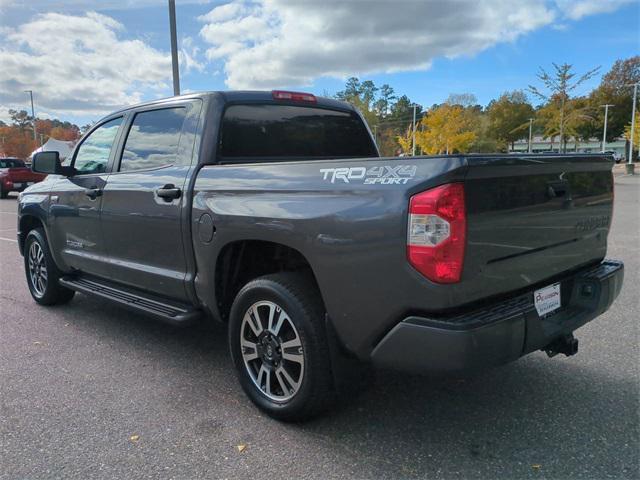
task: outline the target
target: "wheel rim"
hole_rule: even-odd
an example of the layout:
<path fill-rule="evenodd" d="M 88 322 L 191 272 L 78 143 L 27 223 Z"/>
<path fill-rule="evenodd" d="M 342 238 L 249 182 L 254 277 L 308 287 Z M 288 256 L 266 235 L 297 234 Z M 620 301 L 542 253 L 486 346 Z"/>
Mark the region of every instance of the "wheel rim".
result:
<path fill-rule="evenodd" d="M 240 342 L 242 356 L 246 369 L 255 386 L 268 398 L 277 402 L 285 402 L 294 397 L 299 390 L 304 376 L 304 352 L 299 333 L 287 313 L 278 305 L 269 301 L 263 301 L 253 304 L 246 312 L 241 323 Z"/>
<path fill-rule="evenodd" d="M 47 285 L 48 276 L 43 249 L 38 242 L 32 242 L 29 248 L 28 257 L 29 276 L 30 276 L 31 285 L 35 294 L 39 297 L 44 296 Z"/>

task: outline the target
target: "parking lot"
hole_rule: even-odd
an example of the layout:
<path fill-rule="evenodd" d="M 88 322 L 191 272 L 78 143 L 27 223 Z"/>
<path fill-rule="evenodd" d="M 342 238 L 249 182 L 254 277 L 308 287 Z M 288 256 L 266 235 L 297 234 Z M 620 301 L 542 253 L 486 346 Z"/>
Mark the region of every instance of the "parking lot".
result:
<path fill-rule="evenodd" d="M 237 385 L 227 351 L 225 327 L 204 325 L 180 331 L 78 293 L 68 306 L 45 308 L 34 303 L 28 292 L 15 238 L 16 196 L 0 202 L 0 479 L 35 478 L 323 478 L 637 478 L 640 474 L 640 372 L 639 360 L 640 178 L 620 175 L 616 177 L 615 213 L 608 256 L 625 261 L 625 286 L 610 312 L 576 332 L 581 344 L 578 356 L 548 359 L 542 351 L 469 379 L 436 380 L 378 371 L 370 387 L 357 396 L 343 399 L 337 409 L 310 423 L 296 425 L 277 423 L 256 410 Z"/>

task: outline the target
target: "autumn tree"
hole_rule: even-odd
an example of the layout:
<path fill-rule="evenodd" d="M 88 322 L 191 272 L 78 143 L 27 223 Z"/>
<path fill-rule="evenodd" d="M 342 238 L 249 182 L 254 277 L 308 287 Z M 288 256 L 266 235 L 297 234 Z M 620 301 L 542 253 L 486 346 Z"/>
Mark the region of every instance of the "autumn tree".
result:
<path fill-rule="evenodd" d="M 602 133 L 604 121 L 604 109 L 600 106 L 608 103 L 615 106 L 609 109 L 607 125 L 607 141 L 611 141 L 622 135 L 625 127 L 630 121 L 632 108 L 632 98 L 633 90 L 632 85 L 640 81 L 640 55 L 621 60 L 617 60 L 609 71 L 602 78 L 600 85 L 590 94 L 589 99 L 592 110 L 596 120 L 595 124 L 598 130 Z"/>
<path fill-rule="evenodd" d="M 28 115 L 27 111 L 23 110 L 18 111 L 11 109 L 8 112 L 11 119 L 11 124 L 19 128 L 22 133 L 27 129 L 32 129 L 33 116 Z"/>
<path fill-rule="evenodd" d="M 71 141 L 76 141 L 79 137 L 79 128 L 75 125 L 67 121 L 62 121 L 55 119 L 35 119 L 36 129 L 37 134 L 43 136 L 33 141 L 32 118 L 26 111 L 9 110 L 9 115 L 11 119 L 11 125 L 4 124 L 0 125 L 0 155 L 22 158 L 23 159 L 27 158 L 34 150 L 40 146 L 40 141 L 45 141 L 50 137 L 60 140 Z"/>
<path fill-rule="evenodd" d="M 411 123 L 402 134 L 396 136 L 397 143 L 402 151 L 406 155 L 411 155 L 413 151 L 413 129 Z"/>
<path fill-rule="evenodd" d="M 534 110 L 523 91 L 515 91 L 503 93 L 497 100 L 492 100 L 489 104 L 487 109 L 488 119 L 488 133 L 500 143 L 513 145 L 516 140 L 526 137 L 528 133 L 529 119 L 534 116 Z"/>
<path fill-rule="evenodd" d="M 633 137 L 633 141 L 634 151 L 638 151 L 640 148 L 640 126 L 639 122 L 640 120 L 640 116 L 638 111 L 636 111 L 635 114 L 634 128 Z M 628 143 L 631 139 L 631 122 L 624 127 L 624 132 L 623 136 L 624 136 Z M 627 146 L 627 153 L 629 149 Z M 634 155 L 633 158 L 637 158 Z"/>
<path fill-rule="evenodd" d="M 543 136 L 549 138 L 554 139 L 556 136 L 560 142 L 561 136 L 564 140 L 559 146 L 559 151 L 563 150 L 566 151 L 566 145 L 569 139 L 573 139 L 576 143 L 579 139 L 586 140 L 597 134 L 594 130 L 594 119 L 591 108 L 584 97 L 571 99 L 565 103 L 564 112 L 560 112 L 559 101 L 552 101 L 543 106 L 536 113 L 537 121 L 543 128 Z M 561 121 L 563 126 L 563 131 L 560 130 Z"/>
<path fill-rule="evenodd" d="M 428 154 L 457 153 L 467 153 L 476 139 L 476 135 L 471 117 L 468 112 L 460 105 L 444 104 L 436 108 L 432 108 L 420 123 L 421 128 L 416 132 L 416 142 L 422 151 Z"/>
<path fill-rule="evenodd" d="M 451 93 L 447 98 L 444 103 L 451 105 L 459 105 L 464 108 L 468 108 L 473 107 L 478 104 L 477 98 L 474 94 L 470 93 Z"/>
<path fill-rule="evenodd" d="M 561 151 L 566 151 L 566 138 L 565 131 L 567 124 L 567 114 L 566 110 L 574 90 L 586 81 L 590 79 L 599 72 L 600 68 L 599 66 L 579 76 L 572 71 L 573 65 L 565 63 L 560 65 L 553 63 L 554 72 L 549 73 L 541 67 L 537 76 L 543 85 L 543 90 L 530 84 L 527 91 L 546 102 L 554 104 L 558 114 L 549 117 L 552 121 L 557 122 L 557 131 L 560 138 L 561 146 Z M 556 129 L 554 126 L 549 126 L 548 129 Z"/>

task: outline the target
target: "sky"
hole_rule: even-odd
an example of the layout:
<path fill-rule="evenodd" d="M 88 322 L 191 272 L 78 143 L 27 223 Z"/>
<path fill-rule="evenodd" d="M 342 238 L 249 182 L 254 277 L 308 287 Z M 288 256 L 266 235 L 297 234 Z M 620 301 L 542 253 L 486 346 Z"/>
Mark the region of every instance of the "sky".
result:
<path fill-rule="evenodd" d="M 572 64 L 579 74 L 598 66 L 605 74 L 616 60 L 640 54 L 640 0 L 397 0 L 377 1 L 355 0 L 215 0 L 176 0 L 181 92 L 248 89 L 289 89 L 331 95 L 342 89 L 348 76 L 372 80 L 379 86 L 388 82 L 398 95 L 405 94 L 424 107 L 443 102 L 452 93 L 473 93 L 483 106 L 504 92 L 535 84 L 539 68 L 552 68 L 552 62 Z M 166 0 L 29 0 L 0 0 L 0 120 L 8 121 L 8 109 L 30 109 L 28 90 L 33 90 L 37 117 L 61 119 L 84 125 L 126 105 L 172 95 L 168 9 Z M 578 95 L 587 93 L 600 82 L 600 74 L 579 88 Z"/>

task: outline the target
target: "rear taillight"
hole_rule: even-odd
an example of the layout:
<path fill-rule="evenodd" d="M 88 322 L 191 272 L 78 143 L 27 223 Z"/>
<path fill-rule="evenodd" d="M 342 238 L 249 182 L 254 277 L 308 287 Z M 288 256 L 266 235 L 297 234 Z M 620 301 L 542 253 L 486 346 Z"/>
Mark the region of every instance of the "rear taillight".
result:
<path fill-rule="evenodd" d="M 306 93 L 285 91 L 277 90 L 272 91 L 272 95 L 275 100 L 283 100 L 299 102 L 303 102 L 316 103 L 317 101 L 316 97 L 312 94 Z"/>
<path fill-rule="evenodd" d="M 443 185 L 415 195 L 410 198 L 408 228 L 407 251 L 409 263 L 430 280 L 437 283 L 455 283 L 460 281 L 463 267 L 466 239 L 466 216 L 464 188 L 462 183 L 452 183 Z"/>

